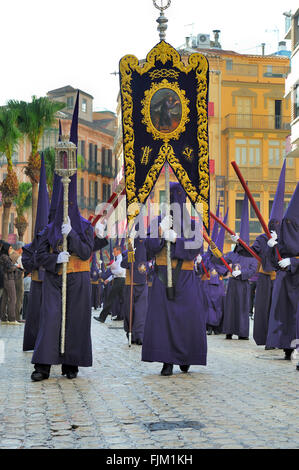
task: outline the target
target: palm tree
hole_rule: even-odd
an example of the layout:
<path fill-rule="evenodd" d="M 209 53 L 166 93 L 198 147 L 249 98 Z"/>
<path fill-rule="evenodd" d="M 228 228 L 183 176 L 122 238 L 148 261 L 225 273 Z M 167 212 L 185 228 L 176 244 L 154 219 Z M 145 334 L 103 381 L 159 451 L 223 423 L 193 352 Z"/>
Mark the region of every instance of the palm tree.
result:
<path fill-rule="evenodd" d="M 6 107 L 0 107 L 0 153 L 4 154 L 7 160 L 7 175 L 0 186 L 0 190 L 2 193 L 3 211 L 2 239 L 7 240 L 8 235 L 9 217 L 12 204 L 18 192 L 18 181 L 17 176 L 13 168 L 12 157 L 19 140 L 22 135 L 16 126 L 17 115 L 16 111 Z"/>
<path fill-rule="evenodd" d="M 34 234 L 34 224 L 36 216 L 38 196 L 38 188 L 40 169 L 41 164 L 38 149 L 39 142 L 45 130 L 51 127 L 55 121 L 55 115 L 57 112 L 65 107 L 65 103 L 51 101 L 49 98 L 45 97 L 38 98 L 34 95 L 32 98 L 32 102 L 29 103 L 22 101 L 9 100 L 8 105 L 11 109 L 15 109 L 18 113 L 18 126 L 20 131 L 27 136 L 31 144 L 31 151 L 25 171 L 26 174 L 29 178 L 32 185 L 32 237 Z"/>
<path fill-rule="evenodd" d="M 23 241 L 23 237 L 25 232 L 28 225 L 28 222 L 24 216 L 24 212 L 31 206 L 32 202 L 32 186 L 30 182 L 24 182 L 19 184 L 19 188 L 18 193 L 14 200 L 16 204 L 16 208 L 17 216 L 16 220 L 14 224 L 17 229 L 18 233 L 19 241 Z"/>

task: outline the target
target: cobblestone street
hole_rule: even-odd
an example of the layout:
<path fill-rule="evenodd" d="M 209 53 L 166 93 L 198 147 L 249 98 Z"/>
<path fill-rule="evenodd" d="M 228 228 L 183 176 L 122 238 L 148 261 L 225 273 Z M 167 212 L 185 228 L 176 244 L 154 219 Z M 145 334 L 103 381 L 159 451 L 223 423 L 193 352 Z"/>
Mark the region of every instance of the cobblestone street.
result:
<path fill-rule="evenodd" d="M 30 376 L 32 371 L 31 352 L 22 353 L 23 326 L 0 326 L 0 349 L 5 356 L 0 358 L 0 448 L 12 449 L 19 448 L 134 449 L 265 448 L 299 448 L 298 427 L 299 412 L 298 401 L 299 372 L 295 370 L 295 363 L 283 360 L 283 351 L 265 351 L 263 347 L 257 347 L 253 341 L 224 340 L 225 336 L 208 336 L 208 367 L 192 366 L 189 374 L 182 374 L 177 366 L 172 377 L 160 377 L 161 364 L 140 362 L 141 347 L 134 345 L 129 350 L 121 322 L 112 322 L 109 316 L 105 325 L 92 320 L 92 329 L 94 364 L 92 368 L 81 368 L 77 379 L 69 380 L 62 376 L 60 366 L 52 366 L 50 379 L 40 382 L 32 383 Z"/>

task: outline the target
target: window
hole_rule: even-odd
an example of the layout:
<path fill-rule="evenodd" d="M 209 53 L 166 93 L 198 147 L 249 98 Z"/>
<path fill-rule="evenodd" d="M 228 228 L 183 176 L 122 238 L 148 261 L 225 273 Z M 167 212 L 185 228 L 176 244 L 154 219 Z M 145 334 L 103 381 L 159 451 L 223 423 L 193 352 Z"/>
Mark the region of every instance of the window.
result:
<path fill-rule="evenodd" d="M 83 158 L 85 158 L 85 141 L 83 140 L 81 141 L 80 142 L 80 153 Z"/>
<path fill-rule="evenodd" d="M 285 152 L 285 144 L 283 141 L 275 140 L 269 140 L 269 148 L 268 152 L 269 158 L 269 166 L 277 167 L 281 167 L 282 161 L 283 156 L 284 158 Z"/>
<path fill-rule="evenodd" d="M 238 165 L 244 165 L 247 163 L 246 148 L 246 139 L 237 139 L 236 142 L 236 152 L 235 159 Z"/>
<path fill-rule="evenodd" d="M 294 118 L 296 119 L 299 115 L 299 85 L 297 84 L 295 88 L 294 95 Z"/>
<path fill-rule="evenodd" d="M 233 68 L 233 61 L 231 59 L 227 59 L 226 62 L 226 69 L 227 71 L 231 71 Z"/>
<path fill-rule="evenodd" d="M 87 111 L 87 100 L 83 98 L 82 101 L 82 112 L 86 113 Z"/>
<path fill-rule="evenodd" d="M 239 233 L 240 232 L 241 220 L 243 202 L 244 198 L 244 194 L 240 193 L 236 193 L 235 210 L 235 216 L 236 220 L 235 225 L 235 231 Z M 248 201 L 249 207 L 248 205 L 249 213 L 249 230 L 250 234 L 253 233 L 260 233 L 261 228 L 260 223 L 252 207 Z M 260 210 L 260 194 L 253 194 L 253 197 L 259 210 Z"/>
<path fill-rule="evenodd" d="M 235 159 L 237 164 L 240 165 L 261 166 L 261 139 L 236 139 L 236 146 Z"/>
<path fill-rule="evenodd" d="M 68 109 L 72 109 L 74 104 L 74 98 L 73 96 L 69 96 L 68 98 L 67 96 L 67 107 Z"/>

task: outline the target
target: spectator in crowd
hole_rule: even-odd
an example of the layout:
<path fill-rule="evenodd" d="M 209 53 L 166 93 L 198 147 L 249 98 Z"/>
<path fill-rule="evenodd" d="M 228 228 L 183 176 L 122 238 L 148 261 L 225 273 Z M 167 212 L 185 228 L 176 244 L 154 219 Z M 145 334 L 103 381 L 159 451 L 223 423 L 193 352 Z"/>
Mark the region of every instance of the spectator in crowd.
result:
<path fill-rule="evenodd" d="M 15 277 L 15 271 L 18 269 L 12 261 L 9 255 L 11 254 L 12 248 L 10 244 L 4 241 L 0 241 L 0 245 L 1 249 L 0 254 L 0 265 L 2 269 L 3 273 L 3 292 L 1 304 L 1 320 L 2 324 L 19 325 L 21 323 L 16 321 L 16 300 Z"/>
<path fill-rule="evenodd" d="M 31 273 L 25 273 L 24 278 L 24 283 L 23 281 L 24 288 L 23 307 L 23 312 L 22 314 L 23 320 L 26 320 L 26 312 L 27 312 L 29 296 L 31 284 Z"/>

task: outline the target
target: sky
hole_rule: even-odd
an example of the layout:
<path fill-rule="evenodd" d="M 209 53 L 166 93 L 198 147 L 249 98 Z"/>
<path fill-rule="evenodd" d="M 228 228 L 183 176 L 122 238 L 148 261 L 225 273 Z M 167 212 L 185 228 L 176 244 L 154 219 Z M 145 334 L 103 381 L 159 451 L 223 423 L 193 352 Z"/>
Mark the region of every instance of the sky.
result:
<path fill-rule="evenodd" d="M 1 46 L 0 79 L 0 105 L 4 105 L 10 99 L 30 101 L 32 96 L 45 96 L 47 91 L 69 85 L 80 89 L 94 96 L 94 111 L 109 109 L 115 112 L 120 77 L 112 72 L 118 72 L 119 61 L 125 54 L 132 54 L 142 60 L 159 41 L 156 20 L 160 14 L 151 0 L 0 0 L 0 42 Z M 297 9 L 299 0 L 252 0 L 248 2 L 233 0 L 171 0 L 171 6 L 164 12 L 169 21 L 165 40 L 177 48 L 185 44 L 185 37 L 191 34 L 210 34 L 213 40 L 213 29 L 221 29 L 220 40 L 223 49 L 249 54 L 261 54 L 261 43 L 266 43 L 265 54 L 277 51 L 278 41 L 284 40 L 284 12 Z"/>

